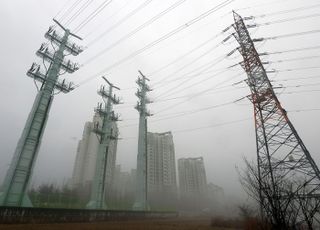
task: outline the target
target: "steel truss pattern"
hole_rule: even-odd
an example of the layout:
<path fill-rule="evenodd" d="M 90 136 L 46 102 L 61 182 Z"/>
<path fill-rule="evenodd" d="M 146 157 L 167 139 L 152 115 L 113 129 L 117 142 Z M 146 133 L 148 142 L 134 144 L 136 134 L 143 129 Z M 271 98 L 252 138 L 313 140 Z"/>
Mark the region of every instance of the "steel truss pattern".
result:
<path fill-rule="evenodd" d="M 273 210 L 288 207 L 286 210 L 297 211 L 298 220 L 302 222 L 315 217 L 316 213 L 319 213 L 320 191 L 320 171 L 287 115 L 287 113 L 279 101 L 269 80 L 265 69 L 255 48 L 254 41 L 252 40 L 242 17 L 233 11 L 234 21 L 233 26 L 236 32 L 233 35 L 241 46 L 237 48 L 244 60 L 240 63 L 247 74 L 247 78 L 246 82 L 250 88 L 251 94 L 249 97 L 254 107 L 258 173 L 259 179 L 260 203 L 264 211 L 263 215 L 271 215 Z M 276 214 L 274 215 L 281 215 L 281 213 Z"/>

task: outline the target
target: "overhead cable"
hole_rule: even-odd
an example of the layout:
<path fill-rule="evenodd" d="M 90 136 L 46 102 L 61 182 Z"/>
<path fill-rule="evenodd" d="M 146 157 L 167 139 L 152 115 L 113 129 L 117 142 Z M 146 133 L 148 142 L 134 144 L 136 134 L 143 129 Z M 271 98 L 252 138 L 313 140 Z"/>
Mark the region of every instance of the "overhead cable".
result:
<path fill-rule="evenodd" d="M 257 23 L 251 25 L 247 25 L 248 28 L 251 28 L 259 26 L 265 26 L 281 23 L 287 22 L 300 20 L 302 19 L 306 19 L 310 18 L 319 17 L 320 15 L 319 13 L 315 14 L 309 14 L 307 15 L 294 17 L 290 18 L 274 20 L 269 22 L 265 22 Z"/>
<path fill-rule="evenodd" d="M 78 32 L 86 25 L 91 21 L 101 12 L 105 9 L 105 7 L 109 5 L 112 1 L 113 0 L 106 0 L 100 4 L 96 9 L 83 20 L 74 30 L 76 33 Z"/>
<path fill-rule="evenodd" d="M 270 16 L 278 15 L 300 11 L 311 9 L 314 9 L 320 7 L 320 4 L 314 4 L 316 5 L 312 5 L 300 7 L 292 9 L 284 10 L 268 13 L 257 15 L 251 16 L 254 18 L 260 18 L 258 17 L 262 18 Z"/>
<path fill-rule="evenodd" d="M 151 3 L 154 0 L 146 0 L 136 8 L 127 14 L 117 22 L 110 27 L 108 28 L 98 36 L 86 45 L 90 46 L 98 41 L 113 30 L 128 20 L 136 14 L 141 10 Z"/>
<path fill-rule="evenodd" d="M 114 12 L 106 17 L 105 16 L 98 25 L 92 28 L 86 33 L 84 33 L 86 34 L 82 37 L 87 40 L 87 39 L 90 35 L 95 34 L 99 27 L 100 28 L 101 26 L 105 26 L 105 23 L 111 21 L 109 20 L 115 16 L 115 15 L 119 14 L 121 10 L 122 10 L 127 6 L 129 5 L 130 0 L 126 0 L 122 6 L 120 6 L 120 8 L 116 10 L 113 10 Z"/>
<path fill-rule="evenodd" d="M 187 0 L 179 0 L 176 2 L 168 8 L 166 9 L 149 20 L 136 28 L 130 32 L 113 43 L 107 47 L 103 49 L 97 54 L 96 54 L 88 61 L 84 63 L 86 64 L 90 63 L 90 60 L 94 60 L 96 58 L 115 47 L 127 39 L 131 37 L 137 33 L 163 16 L 174 9 L 179 6 Z M 89 46 L 93 44 L 94 43 L 91 43 L 87 45 Z"/>
<path fill-rule="evenodd" d="M 118 66 L 124 62 L 131 59 L 132 58 L 149 49 L 161 42 L 171 37 L 182 30 L 189 27 L 190 26 L 204 18 L 224 7 L 228 5 L 235 0 L 226 0 L 214 7 L 197 17 L 193 19 L 181 26 L 173 30 L 165 35 L 154 41 L 148 44 L 142 48 L 134 52 L 114 63 L 100 71 L 92 76 L 89 77 L 78 84 L 77 87 L 78 87 L 92 80 L 106 72 Z"/>
<path fill-rule="evenodd" d="M 60 22 L 62 22 L 72 11 L 76 9 L 76 6 L 83 0 L 75 0 L 75 1 L 62 15 L 59 19 Z M 57 18 L 57 15 L 56 16 Z"/>
<path fill-rule="evenodd" d="M 302 32 L 292 33 L 280 35 L 267 37 L 266 37 L 261 40 L 271 40 L 290 37 L 297 36 L 299 36 L 311 34 L 318 33 L 320 32 L 319 28 L 318 30 L 304 31 Z"/>
<path fill-rule="evenodd" d="M 178 92 L 184 91 L 186 89 L 202 83 L 205 81 L 212 79 L 213 76 L 216 76 L 221 74 L 227 71 L 227 69 L 221 71 L 220 72 L 201 81 L 199 81 L 190 86 L 184 88 L 177 91 L 176 90 L 188 82 L 192 80 L 192 78 L 189 78 L 184 81 L 179 83 L 180 84 L 175 86 L 171 88 L 170 88 L 156 97 L 156 99 L 160 97 L 167 96 L 169 96 Z M 215 65 L 224 60 L 225 56 L 224 54 L 223 56 L 216 59 L 216 63 L 215 61 L 212 65 L 213 66 L 209 66 L 209 68 L 210 68 Z M 206 68 L 200 72 L 200 74 L 204 71 L 208 69 L 208 68 Z"/>
<path fill-rule="evenodd" d="M 84 2 L 84 4 L 82 4 L 78 10 L 65 22 L 65 25 L 68 26 L 88 7 L 93 1 L 94 0 L 86 0 L 88 1 Z"/>

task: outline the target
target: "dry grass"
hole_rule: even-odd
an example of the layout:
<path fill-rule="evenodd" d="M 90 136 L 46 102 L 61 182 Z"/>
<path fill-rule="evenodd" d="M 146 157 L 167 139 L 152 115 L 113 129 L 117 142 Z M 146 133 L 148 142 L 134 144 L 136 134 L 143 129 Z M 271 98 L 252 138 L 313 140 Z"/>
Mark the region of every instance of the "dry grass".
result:
<path fill-rule="evenodd" d="M 72 229 L 81 230 L 106 230 L 104 229 L 113 230 L 223 230 L 227 229 L 231 230 L 236 228 L 211 227 L 210 219 L 193 219 L 190 218 L 186 219 L 155 220 L 133 221 L 104 222 L 96 223 L 79 223 L 57 224 L 37 224 L 15 225 L 0 225 L 0 230 L 74 230 Z"/>

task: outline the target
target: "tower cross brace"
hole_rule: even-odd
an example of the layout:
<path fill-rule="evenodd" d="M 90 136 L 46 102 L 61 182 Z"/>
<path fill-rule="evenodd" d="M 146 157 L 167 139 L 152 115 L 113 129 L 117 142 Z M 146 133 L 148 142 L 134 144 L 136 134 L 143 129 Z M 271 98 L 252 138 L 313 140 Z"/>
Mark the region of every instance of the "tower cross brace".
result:
<path fill-rule="evenodd" d="M 250 99 L 254 107 L 255 129 L 256 137 L 257 159 L 259 181 L 260 205 L 266 210 L 270 210 L 274 207 L 281 209 L 281 207 L 292 200 L 291 205 L 292 210 L 301 210 L 303 208 L 307 208 L 306 212 L 302 213 L 299 211 L 298 219 L 304 222 L 307 218 L 304 213 L 308 213 L 313 218 L 315 213 L 319 213 L 320 191 L 320 171 L 287 115 L 286 111 L 282 106 L 275 93 L 256 49 L 245 24 L 241 16 L 233 11 L 234 18 L 234 22 L 233 26 L 236 32 L 232 33 L 240 45 L 238 49 L 243 58 L 241 65 L 247 74 L 248 77 L 246 81 L 251 91 Z M 280 181 L 287 183 L 290 187 L 290 191 L 281 187 Z M 303 207 L 301 201 L 309 206 Z M 270 212 L 262 214 L 270 216 Z M 263 39 L 255 39 L 260 42 Z M 268 197 L 274 197 L 269 200 Z M 269 187 L 264 185 L 271 185 Z"/>

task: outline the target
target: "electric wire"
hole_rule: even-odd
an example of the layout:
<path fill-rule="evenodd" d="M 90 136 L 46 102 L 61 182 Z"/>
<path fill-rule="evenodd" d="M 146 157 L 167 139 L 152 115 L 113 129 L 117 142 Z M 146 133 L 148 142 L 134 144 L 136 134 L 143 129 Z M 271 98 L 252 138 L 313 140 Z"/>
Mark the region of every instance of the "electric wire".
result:
<path fill-rule="evenodd" d="M 114 13 L 107 17 L 104 17 L 103 21 L 98 25 L 88 32 L 83 36 L 85 40 L 86 39 L 88 38 L 88 37 L 96 32 L 99 27 L 100 29 L 100 27 L 105 25 L 105 22 L 109 22 L 111 18 L 112 18 L 116 15 L 120 13 L 121 9 L 122 10 L 129 5 L 130 0 L 126 0 L 126 1 L 119 9 L 114 11 Z"/>
<path fill-rule="evenodd" d="M 276 0 L 271 2 L 260 4 L 252 5 L 248 7 L 238 8 L 233 11 L 245 10 L 248 10 L 254 8 L 265 7 L 263 6 L 270 5 L 279 4 L 290 0 L 282 0 L 280 1 Z"/>
<path fill-rule="evenodd" d="M 290 18 L 274 20 L 275 21 L 265 22 L 257 23 L 252 25 L 248 25 L 248 27 L 265 26 L 273 25 L 274 24 L 287 22 L 299 20 L 306 19 L 310 18 L 319 17 L 320 15 L 319 13 L 315 14 L 312 14 L 301 16 L 294 17 Z"/>
<path fill-rule="evenodd" d="M 279 79 L 275 80 L 278 82 L 281 81 L 279 82 L 284 81 L 295 81 L 300 80 L 311 79 L 320 78 L 320 75 L 317 75 L 313 76 L 306 77 L 292 78 Z M 272 81 L 274 81 L 274 79 L 269 79 Z"/>
<path fill-rule="evenodd" d="M 309 56 L 311 57 L 306 57 L 291 59 L 287 59 L 275 61 L 273 62 L 280 62 L 289 61 L 302 59 L 311 58 L 316 58 L 314 57 L 319 58 L 316 56 Z M 190 87 L 191 87 L 193 86 L 189 86 L 186 88 Z M 181 90 L 185 90 L 185 88 L 183 89 Z M 168 90 L 170 91 L 173 89 Z M 301 86 L 300 84 L 299 88 Z M 308 68 L 310 68 L 309 66 Z M 289 87 L 291 87 L 290 85 Z"/>
<path fill-rule="evenodd" d="M 223 126 L 232 124 L 247 121 L 252 120 L 252 117 L 248 117 L 246 118 L 240 119 L 227 122 L 224 122 L 217 124 L 205 126 L 202 126 L 194 128 L 182 129 L 178 130 L 174 130 L 171 132 L 175 133 L 188 132 L 197 130 L 210 128 L 215 127 Z M 319 111 L 320 109 L 304 109 L 300 110 L 290 110 L 286 112 L 294 112 L 311 111 Z"/>
<path fill-rule="evenodd" d="M 300 112 L 303 112 L 308 111 L 306 112 L 311 111 L 320 111 L 320 108 L 315 108 L 313 109 L 305 109 L 291 110 L 288 112 L 298 112 L 296 113 Z"/>
<path fill-rule="evenodd" d="M 236 85 L 240 83 L 245 82 L 243 80 L 236 83 L 234 83 L 231 85 L 226 86 L 218 88 L 214 87 L 203 91 L 197 94 L 190 96 L 183 96 L 170 98 L 159 100 L 157 101 L 159 102 L 163 101 L 172 100 L 183 98 L 190 98 L 195 97 L 201 95 L 209 95 L 204 93 L 211 91 Z M 320 85 L 320 83 L 313 83 L 311 84 L 301 84 L 297 85 L 281 86 L 282 89 L 283 88 L 289 88 L 308 87 L 313 86 Z M 234 90 L 235 89 L 227 89 L 225 90 L 216 91 L 213 93 L 219 93 L 226 92 Z M 177 106 L 177 104 L 181 104 L 181 102 L 178 103 L 173 105 L 167 108 L 166 110 L 173 108 Z M 244 86 L 240 87 L 235 88 L 237 89 L 243 89 L 247 88 L 247 86 Z M 311 76 L 313 77 L 308 77 L 304 79 L 318 77 L 320 76 Z M 275 82 L 277 83 L 278 81 L 271 80 L 273 81 L 271 82 Z M 221 83 L 225 83 L 226 81 L 225 81 Z M 280 87 L 274 87 L 276 88 L 280 88 Z M 239 75 L 236 75 L 233 77 L 237 76 Z M 230 78 L 233 79 L 233 78 L 234 77 Z M 228 81 L 230 80 L 226 80 Z"/>
<path fill-rule="evenodd" d="M 318 82 L 315 83 L 305 84 L 291 85 L 287 85 L 283 87 L 286 88 L 294 88 L 309 87 L 313 87 L 319 85 L 320 85 L 320 83 L 316 83 Z"/>
<path fill-rule="evenodd" d="M 295 68 L 279 69 L 274 69 L 268 70 L 265 72 L 270 73 L 286 72 L 287 72 L 304 70 L 315 69 L 319 69 L 320 67 L 320 66 L 313 66 L 309 67 L 301 67 Z"/>
<path fill-rule="evenodd" d="M 61 23 L 76 7 L 76 5 L 77 5 L 83 0 L 76 0 L 65 12 L 61 17 L 60 19 Z"/>
<path fill-rule="evenodd" d="M 213 76 L 216 76 L 221 74 L 227 71 L 228 70 L 224 70 L 214 75 L 204 79 L 204 80 L 199 81 L 190 86 L 188 86 L 177 91 L 175 90 L 177 89 L 184 85 L 190 81 L 194 79 L 193 78 L 189 78 L 184 81 L 178 85 L 171 88 L 170 88 L 161 94 L 156 97 L 156 99 L 160 97 L 167 96 L 169 96 L 178 92 L 184 91 L 184 90 L 199 84 L 201 84 L 205 81 L 212 79 Z M 224 60 L 225 56 L 224 54 L 222 57 L 218 58 L 216 62 L 215 62 L 210 66 L 209 67 L 210 68 L 215 65 Z M 204 71 L 208 69 L 208 66 L 207 68 L 206 68 L 200 72 L 200 74 Z"/>
<path fill-rule="evenodd" d="M 163 11 L 144 23 L 133 30 L 108 46 L 100 51 L 96 54 L 90 59 L 86 62 L 85 63 L 85 64 L 89 64 L 90 62 L 90 60 L 94 60 L 94 59 L 99 57 L 108 51 L 112 49 L 137 33 L 141 30 L 148 26 L 166 14 L 170 12 L 174 9 L 179 6 L 187 0 L 179 0 L 176 2 L 168 8 Z M 93 44 L 91 43 L 87 45 L 89 46 Z"/>
<path fill-rule="evenodd" d="M 188 80 L 186 79 L 192 80 L 192 78 L 197 77 L 201 75 L 205 75 L 211 73 L 215 73 L 224 70 L 232 70 L 230 69 L 240 65 L 235 65 L 222 68 L 210 70 L 211 68 L 220 62 L 219 58 L 216 58 L 217 62 L 212 62 L 211 60 L 208 62 L 204 64 L 199 67 L 197 67 L 179 77 L 164 81 L 157 82 L 151 87 L 154 87 L 154 85 L 157 85 L 157 89 L 168 85 L 177 81 L 184 80 Z M 171 76 L 174 74 L 170 74 L 167 78 Z M 224 58 L 227 56 L 221 56 Z M 199 71 L 200 69 L 200 73 L 195 71 Z"/>
<path fill-rule="evenodd" d="M 88 0 L 83 3 L 85 4 L 82 4 L 78 10 L 65 22 L 65 25 L 68 26 L 88 7 L 93 1 L 94 0 Z"/>
<path fill-rule="evenodd" d="M 198 109 L 183 111 L 180 112 L 167 114 L 163 115 L 159 118 L 154 120 L 150 119 L 151 124 L 152 123 L 170 119 L 177 118 L 184 116 L 193 114 L 213 109 L 218 108 L 237 103 L 237 102 L 242 100 L 246 98 L 248 96 L 244 96 L 240 98 L 239 99 L 224 103 L 214 105 Z M 301 91 L 295 91 L 284 93 L 287 94 L 299 93 L 310 92 L 314 92 L 312 91 L 320 92 L 320 90 L 305 90 Z M 301 112 L 302 111 L 313 111 L 320 110 L 320 109 L 302 109 L 298 110 L 289 110 L 286 112 L 292 112 L 297 111 Z M 122 126 L 119 127 L 119 128 L 135 126 L 139 124 L 135 123 L 134 124 L 130 124 Z M 128 120 L 137 120 L 135 119 L 125 119 Z"/>
<path fill-rule="evenodd" d="M 72 0 L 67 0 L 69 1 L 65 1 L 65 3 L 63 5 L 54 17 L 55 18 L 57 19 L 58 17 L 64 10 L 71 1 Z M 70 8 L 70 7 L 66 10 L 68 11 Z"/>
<path fill-rule="evenodd" d="M 210 73 L 215 73 L 224 70 L 230 70 L 230 68 L 229 67 L 216 69 L 205 71 L 198 72 L 193 74 L 189 74 L 192 73 L 200 68 L 196 67 L 198 68 L 194 69 L 193 70 L 178 77 L 168 80 L 161 82 L 160 81 L 158 86 L 157 84 L 157 89 L 167 86 L 172 83 L 174 83 L 177 81 L 179 81 L 196 77 L 203 75 L 206 75 Z M 212 65 L 209 69 L 213 66 L 213 64 L 211 60 L 210 63 Z M 153 89 L 154 87 L 154 85 L 150 85 L 152 86 Z M 203 67 L 202 65 L 201 67 Z"/>
<path fill-rule="evenodd" d="M 295 58 L 282 59 L 278 60 L 267 61 L 269 64 L 278 63 L 288 62 L 295 61 L 303 60 L 316 59 L 320 58 L 320 55 L 316 55 L 312 56 L 307 56 Z"/>
<path fill-rule="evenodd" d="M 183 129 L 174 130 L 173 128 L 172 132 L 176 134 L 177 133 L 191 132 L 194 131 L 205 129 L 216 127 L 220 127 L 233 124 L 240 123 L 247 121 L 252 120 L 252 117 L 246 117 L 246 118 L 230 121 L 218 123 L 211 125 L 197 127 L 193 128 Z M 320 108 L 315 108 L 311 109 L 305 109 L 291 110 L 287 110 L 288 113 L 292 113 L 307 112 L 316 111 L 320 111 Z M 119 140 L 136 139 L 137 139 L 137 137 L 124 137 Z M 123 127 L 128 127 L 126 126 L 120 126 Z"/>
<path fill-rule="evenodd" d="M 157 47 L 153 49 L 148 52 L 146 52 L 143 54 L 141 55 L 149 55 L 153 53 L 158 52 L 158 50 L 162 50 L 163 48 L 168 46 L 169 44 L 174 43 L 175 43 L 186 38 L 190 35 L 194 34 L 198 34 L 198 31 L 203 29 L 208 26 L 213 24 L 216 23 L 216 20 L 210 20 L 209 22 L 202 25 L 197 26 L 199 27 L 190 28 L 190 30 L 186 31 L 185 30 L 185 34 L 180 34 L 180 36 L 177 35 L 177 37 L 170 40 L 165 44 L 160 45 Z M 212 28 L 211 26 L 209 30 L 212 30 Z M 148 72 L 147 75 L 149 75 L 150 76 Z"/>
<path fill-rule="evenodd" d="M 238 123 L 240 123 L 246 121 L 252 120 L 252 118 L 242 118 L 244 119 L 240 119 L 226 122 L 218 123 L 211 125 L 203 126 L 192 128 L 184 129 L 172 130 L 171 132 L 175 133 L 174 134 L 178 133 L 182 133 L 195 131 L 198 130 L 211 128 L 215 127 L 219 127 L 233 124 Z M 136 139 L 137 139 L 137 137 L 124 137 L 119 140 Z"/>
<path fill-rule="evenodd" d="M 201 95 L 210 95 L 223 92 L 230 91 L 230 89 L 228 90 L 220 90 L 218 89 L 223 89 L 234 86 L 233 85 L 233 84 L 231 85 L 223 86 L 218 88 L 214 87 L 215 88 L 210 88 L 206 90 L 197 93 L 190 96 L 190 95 L 179 96 L 168 98 L 166 98 L 154 101 L 153 103 L 163 102 L 167 101 L 180 99 L 185 98 L 192 98 L 193 96 L 197 97 Z M 206 93 L 211 91 L 215 91 L 212 93 L 208 93 L 210 94 Z M 235 89 L 239 89 L 241 88 L 237 88 Z M 244 87 L 242 88 L 247 88 L 245 87 Z M 233 88 L 232 90 L 234 90 Z M 180 101 L 179 103 L 181 103 Z"/>
<path fill-rule="evenodd" d="M 160 118 L 154 119 L 153 120 L 151 116 L 151 119 L 148 121 L 152 123 L 170 119 L 177 118 L 184 116 L 193 114 L 205 111 L 222 107 L 233 104 L 240 100 L 241 100 L 246 97 L 241 97 L 243 98 L 238 99 L 223 103 L 213 105 L 198 109 L 183 111 L 175 113 L 167 114 L 161 116 Z M 135 124 L 130 124 L 118 127 L 128 127 L 137 125 L 137 123 L 133 123 Z M 127 119 L 125 120 L 129 120 L 131 119 Z M 132 118 L 131 120 L 133 120 Z"/>
<path fill-rule="evenodd" d="M 225 122 L 217 124 L 210 125 L 206 126 L 202 126 L 194 128 L 183 129 L 177 130 L 176 130 L 171 131 L 176 134 L 177 133 L 181 133 L 194 131 L 199 130 L 211 128 L 224 126 L 232 124 L 239 123 L 246 121 L 252 120 L 252 118 L 242 118 L 244 119 L 232 120 L 234 121 Z"/>
<path fill-rule="evenodd" d="M 90 46 L 98 41 L 106 35 L 117 27 L 119 26 L 128 20 L 153 1 L 154 0 L 146 0 L 136 8 L 127 14 L 116 23 L 114 24 L 95 38 L 90 42 L 86 45 Z"/>
<path fill-rule="evenodd" d="M 176 113 L 166 114 L 159 118 L 155 120 L 152 120 L 152 116 L 150 120 L 150 121 L 155 122 L 153 121 L 158 121 L 165 120 L 178 117 L 185 116 L 201 112 L 213 109 L 222 107 L 233 104 L 245 97 L 242 97 L 242 98 L 235 100 L 233 100 L 229 102 L 222 103 L 210 106 L 205 107 L 203 108 L 190 110 L 178 112 Z"/>
<path fill-rule="evenodd" d="M 76 27 L 75 26 L 74 32 L 78 32 L 91 21 L 100 13 L 113 1 L 111 0 L 106 0 L 103 2 L 90 14 Z"/>
<path fill-rule="evenodd" d="M 164 102 L 174 100 L 186 98 L 190 98 L 197 97 L 201 95 L 209 95 L 209 94 L 205 94 L 206 92 L 215 91 L 214 93 L 219 93 L 229 91 L 231 90 L 221 90 L 219 89 L 224 89 L 230 87 L 231 87 L 234 85 L 239 84 L 239 82 L 232 83 L 234 84 L 218 87 L 216 85 L 207 89 L 191 95 L 178 96 L 169 98 L 167 98 L 152 100 L 152 104 Z M 125 108 L 132 107 L 136 105 L 136 103 L 132 102 L 130 103 L 126 103 L 125 105 L 121 105 L 117 107 L 119 108 Z M 240 77 L 243 76 L 238 74 L 231 77 L 232 78 L 223 81 L 218 84 L 219 85 L 223 84 L 232 80 L 236 77 Z M 136 120 L 134 119 L 128 119 L 131 120 Z M 211 96 L 213 94 L 211 93 L 210 93 Z M 187 102 L 188 100 L 184 101 Z M 245 88 L 247 87 L 242 87 Z M 180 101 L 179 104 L 181 103 Z M 128 120 L 127 118 L 126 120 Z"/>
<path fill-rule="evenodd" d="M 148 44 L 142 48 L 136 51 L 121 59 L 105 68 L 92 76 L 89 77 L 80 82 L 76 87 L 78 87 L 92 80 L 111 69 L 112 69 L 118 66 L 124 62 L 130 59 L 151 48 L 161 42 L 171 37 L 177 33 L 181 31 L 208 16 L 222 8 L 228 5 L 235 0 L 226 0 L 212 8 L 204 13 L 193 19 L 181 26 L 173 30 L 156 40 Z"/>
<path fill-rule="evenodd" d="M 193 98 L 197 97 L 204 94 L 205 93 L 209 91 L 211 91 L 215 89 L 219 86 L 233 79 L 231 77 L 230 79 L 226 79 L 226 80 L 217 84 L 212 87 L 211 87 L 208 89 L 204 90 L 192 95 Z M 159 111 L 155 113 L 158 114 L 176 107 L 179 106 L 188 101 L 189 100 L 184 100 L 186 101 L 176 103 L 167 107 L 164 108 Z M 239 74 L 235 75 L 238 76 L 239 76 Z"/>
<path fill-rule="evenodd" d="M 290 94 L 303 93 L 307 93 L 320 92 L 320 88 L 319 90 L 317 89 L 313 89 L 315 90 L 308 90 L 294 91 L 284 92 L 281 94 Z"/>
<path fill-rule="evenodd" d="M 259 53 L 260 57 L 262 55 L 271 55 L 280 54 L 292 52 L 295 52 L 307 50 L 311 50 L 320 49 L 320 46 L 312 46 L 310 47 L 306 47 L 291 49 L 287 50 L 277 51 L 267 52 Z"/>
<path fill-rule="evenodd" d="M 317 8 L 320 7 L 320 4 L 314 4 L 316 5 L 312 5 L 301 7 L 296 8 L 287 10 L 283 10 L 269 13 L 257 15 L 251 16 L 254 18 L 262 18 L 271 16 L 284 14 L 300 11 L 311 9 Z"/>
<path fill-rule="evenodd" d="M 230 78 L 223 81 L 215 85 L 214 86 L 191 95 L 179 96 L 170 98 L 158 99 L 154 101 L 152 101 L 152 104 L 162 102 L 173 100 L 182 99 L 182 98 L 186 98 L 188 99 L 182 102 L 179 102 L 176 104 L 170 106 L 160 111 L 161 112 L 165 111 L 189 101 L 190 98 L 194 98 L 203 95 L 210 95 L 208 94 L 204 94 L 211 91 L 216 91 L 212 93 L 209 94 L 225 92 L 231 90 L 229 89 L 227 90 L 220 90 L 219 92 L 219 89 L 222 89 L 233 86 L 234 85 L 239 84 L 239 81 L 231 84 L 232 85 L 228 85 L 219 87 L 217 86 L 222 85 L 232 80 L 237 77 L 241 77 L 242 74 L 238 74 L 230 77 Z M 135 103 L 133 103 L 130 105 L 123 106 L 126 107 L 130 107 L 135 105 Z M 133 119 L 125 119 L 128 120 L 135 120 L 135 118 L 131 118 Z M 155 113 L 158 114 L 159 112 Z M 232 90 L 234 90 L 235 89 L 231 89 Z"/>
<path fill-rule="evenodd" d="M 200 112 L 216 108 L 222 107 L 224 106 L 233 104 L 247 97 L 247 95 L 236 100 L 233 100 L 229 102 L 218 104 L 202 108 L 198 109 L 183 111 L 174 113 L 166 114 L 163 115 L 159 118 L 153 121 L 151 117 L 150 121 L 151 123 L 169 119 L 175 118 L 183 116 L 189 115 Z M 284 93 L 287 94 L 291 94 L 297 92 L 307 92 L 320 91 L 320 90 L 306 90 L 302 91 L 296 91 Z M 128 127 L 138 125 L 136 124 L 130 124 L 125 126 L 120 126 L 123 127 Z M 242 81 L 238 82 L 233 84 L 236 84 L 242 82 Z M 136 120 L 134 119 L 125 119 L 128 120 Z M 299 87 L 302 86 L 304 85 L 299 85 Z M 248 88 L 246 87 L 240 87 L 243 88 Z"/>
<path fill-rule="evenodd" d="M 177 96 L 169 98 L 158 99 L 156 100 L 152 100 L 152 104 L 170 101 L 172 100 L 176 100 L 186 98 L 188 99 L 183 102 L 180 102 L 174 105 L 175 106 L 170 106 L 170 108 L 175 107 L 177 107 L 176 106 L 188 101 L 190 98 L 194 98 L 203 95 L 210 95 L 218 93 L 227 92 L 235 89 L 233 88 L 234 89 L 221 90 L 219 89 L 224 89 L 238 84 L 243 81 L 233 83 L 230 85 L 223 86 L 219 87 L 216 87 L 230 81 L 237 77 L 242 77 L 242 74 L 238 74 L 233 76 L 232 76 L 228 79 L 224 80 L 224 81 L 219 83 L 219 84 L 199 92 L 195 93 L 191 95 Z M 126 103 L 126 105 L 122 106 L 121 107 L 121 108 L 125 108 L 132 107 L 136 105 L 136 103 Z M 237 89 L 248 88 L 246 87 L 242 87 L 240 88 L 235 88 Z M 208 93 L 206 92 L 211 92 L 209 91 L 215 91 L 212 93 Z M 125 119 L 128 120 L 135 120 L 135 118 L 133 119 Z M 165 110 L 168 110 L 169 108 L 168 109 Z"/>
<path fill-rule="evenodd" d="M 164 81 L 170 78 L 174 75 L 185 69 L 199 60 L 209 54 L 216 49 L 222 44 L 220 43 L 219 43 L 208 49 L 204 52 L 199 55 L 200 56 L 195 57 L 185 64 L 178 69 L 176 70 L 172 73 L 167 75 L 157 82 L 153 83 L 153 86 L 160 85 L 158 84 L 163 84 Z M 199 67 L 195 68 L 194 70 L 190 71 L 186 74 L 185 75 L 191 74 L 192 73 L 200 69 L 204 68 L 212 63 L 212 61 L 209 62 L 204 64 Z"/>
<path fill-rule="evenodd" d="M 311 34 L 318 33 L 320 32 L 319 28 L 318 30 L 304 31 L 302 32 L 292 33 L 280 35 L 267 37 L 264 37 L 263 40 L 271 40 L 284 38 L 289 37 L 299 36 Z"/>
<path fill-rule="evenodd" d="M 202 47 L 204 46 L 215 39 L 223 34 L 224 33 L 218 33 L 198 45 L 185 53 L 179 56 L 172 61 L 157 69 L 151 72 L 147 73 L 148 76 L 152 76 L 158 73 L 172 65 L 178 62 L 182 59 L 194 52 L 198 50 Z"/>

